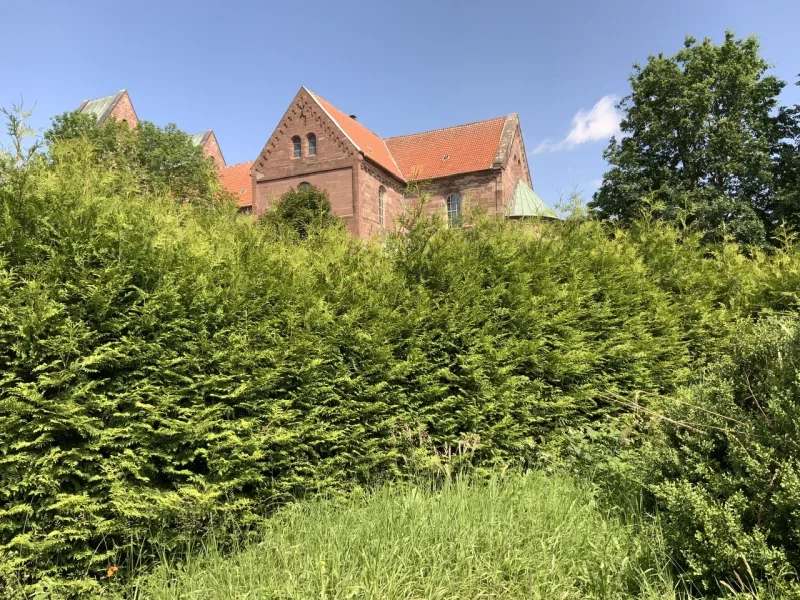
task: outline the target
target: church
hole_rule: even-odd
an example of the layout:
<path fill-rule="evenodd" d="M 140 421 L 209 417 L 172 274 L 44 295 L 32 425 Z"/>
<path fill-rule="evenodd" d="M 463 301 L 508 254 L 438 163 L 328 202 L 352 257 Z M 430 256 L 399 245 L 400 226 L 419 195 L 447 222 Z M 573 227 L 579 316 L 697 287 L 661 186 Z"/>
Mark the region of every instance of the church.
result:
<path fill-rule="evenodd" d="M 218 166 L 221 184 L 236 197 L 241 210 L 261 214 L 289 189 L 313 186 L 328 191 L 334 215 L 343 220 L 353 235 L 366 238 L 392 226 L 408 204 L 417 200 L 409 192 L 409 183 L 416 182 L 429 197 L 428 210 L 441 212 L 450 227 L 458 226 L 467 207 L 478 208 L 497 218 L 558 218 L 534 192 L 518 116 L 514 113 L 493 119 L 383 139 L 359 121 L 356 115 L 346 113 L 303 86 L 295 96 L 255 160 L 227 166 L 213 130 L 191 135 L 191 139 Z M 138 119 L 128 92 L 123 90 L 117 94 L 81 103 L 77 111 L 96 115 L 99 123 L 113 119 L 136 126 Z"/>

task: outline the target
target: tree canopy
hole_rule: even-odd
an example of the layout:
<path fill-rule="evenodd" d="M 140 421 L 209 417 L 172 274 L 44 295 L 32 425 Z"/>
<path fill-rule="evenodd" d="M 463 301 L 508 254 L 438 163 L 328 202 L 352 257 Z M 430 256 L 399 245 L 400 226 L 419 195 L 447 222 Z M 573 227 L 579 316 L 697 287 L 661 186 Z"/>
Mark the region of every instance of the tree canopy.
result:
<path fill-rule="evenodd" d="M 190 136 L 180 130 L 172 123 L 163 128 L 143 120 L 133 129 L 127 123 L 110 120 L 99 126 L 94 116 L 73 112 L 54 117 L 51 129 L 45 133 L 45 139 L 51 146 L 55 141 L 84 138 L 90 142 L 93 152 L 93 159 L 98 165 L 128 172 L 137 191 L 154 194 L 169 194 L 180 200 L 197 203 L 216 196 L 219 191 L 219 184 L 216 170 L 211 159 L 204 154 L 201 148 L 193 143 Z"/>
<path fill-rule="evenodd" d="M 768 73 L 770 65 L 761 55 L 757 38 L 738 39 L 729 31 L 721 45 L 687 36 L 683 48 L 673 56 L 650 56 L 645 66 L 635 64 L 630 79 L 632 91 L 619 105 L 625 114 L 621 123 L 622 139 L 613 138 L 604 154 L 611 166 L 590 205 L 601 218 L 631 222 L 645 210 L 657 218 L 682 220 L 702 231 L 710 242 L 728 235 L 745 244 L 763 245 L 782 222 L 794 228 L 800 226 L 797 167 L 798 110 L 779 106 L 778 97 L 786 83 Z"/>

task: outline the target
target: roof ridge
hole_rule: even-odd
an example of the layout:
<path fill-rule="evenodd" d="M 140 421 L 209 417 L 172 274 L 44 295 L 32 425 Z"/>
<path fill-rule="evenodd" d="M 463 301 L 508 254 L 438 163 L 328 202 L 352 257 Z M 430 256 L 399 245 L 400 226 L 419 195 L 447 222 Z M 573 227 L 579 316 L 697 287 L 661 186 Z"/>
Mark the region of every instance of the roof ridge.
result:
<path fill-rule="evenodd" d="M 242 165 L 249 163 L 251 163 L 251 164 L 255 162 L 255 160 L 251 160 L 249 161 L 242 161 L 242 162 L 229 165 L 227 165 L 223 168 L 230 168 Z"/>
<path fill-rule="evenodd" d="M 84 102 L 90 102 L 100 100 L 106 98 L 114 97 L 122 93 L 127 91 L 126 89 L 122 89 L 118 91 L 113 93 L 98 97 L 84 100 Z"/>
<path fill-rule="evenodd" d="M 420 132 L 383 138 L 387 141 L 397 139 L 404 138 L 431 133 L 470 126 L 482 123 L 485 123 L 502 119 L 507 120 L 512 115 L 517 113 L 510 113 L 506 115 L 472 122 L 433 129 Z"/>

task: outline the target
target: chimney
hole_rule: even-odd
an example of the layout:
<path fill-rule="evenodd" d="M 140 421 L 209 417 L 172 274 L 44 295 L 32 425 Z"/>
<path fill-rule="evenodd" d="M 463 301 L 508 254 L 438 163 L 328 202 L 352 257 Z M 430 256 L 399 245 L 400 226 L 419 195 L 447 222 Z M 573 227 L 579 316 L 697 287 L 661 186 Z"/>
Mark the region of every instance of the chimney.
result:
<path fill-rule="evenodd" d="M 357 120 L 357 116 L 353 114 L 352 114 L 348 116 L 350 117 L 350 118 L 354 120 Z"/>

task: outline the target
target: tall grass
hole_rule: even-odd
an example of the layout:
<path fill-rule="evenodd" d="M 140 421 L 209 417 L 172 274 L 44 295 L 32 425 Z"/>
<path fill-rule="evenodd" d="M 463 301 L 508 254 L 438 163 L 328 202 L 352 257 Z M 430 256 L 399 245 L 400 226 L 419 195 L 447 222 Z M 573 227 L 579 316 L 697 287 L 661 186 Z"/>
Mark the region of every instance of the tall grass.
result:
<path fill-rule="evenodd" d="M 437 491 L 428 486 L 395 485 L 345 501 L 312 501 L 289 505 L 268 521 L 255 542 L 226 557 L 211 539 L 178 564 L 163 563 L 148 577 L 138 583 L 130 595 L 139 599 L 330 598 L 388 599 L 505 598 L 564 599 L 575 598 L 673 598 L 678 597 L 657 532 L 640 528 L 601 512 L 591 491 L 569 479 L 536 473 L 479 483 L 456 481 Z"/>

